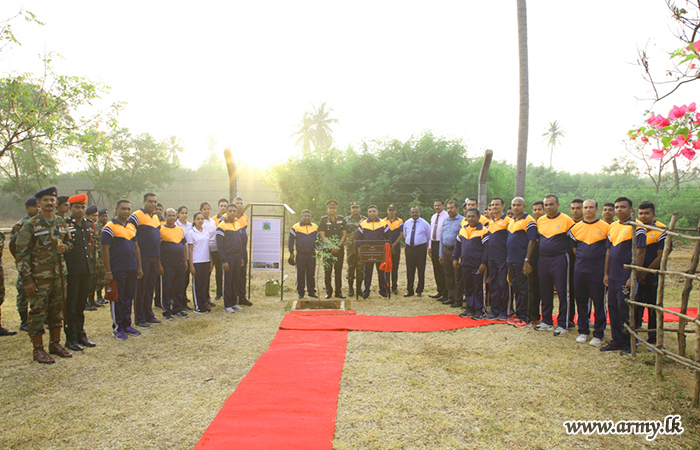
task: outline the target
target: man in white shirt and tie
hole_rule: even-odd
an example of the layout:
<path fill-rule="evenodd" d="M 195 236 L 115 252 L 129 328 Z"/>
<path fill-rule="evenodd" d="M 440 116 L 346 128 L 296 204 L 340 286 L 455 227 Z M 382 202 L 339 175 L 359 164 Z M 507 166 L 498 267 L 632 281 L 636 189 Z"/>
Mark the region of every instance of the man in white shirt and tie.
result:
<path fill-rule="evenodd" d="M 448 295 L 443 266 L 440 262 L 439 257 L 439 249 L 443 224 L 444 220 L 448 217 L 448 213 L 444 209 L 444 201 L 439 199 L 434 202 L 435 214 L 432 215 L 430 224 L 431 230 L 431 237 L 428 243 L 428 250 L 430 254 L 433 267 L 434 276 L 437 286 L 438 292 L 434 295 L 429 296 L 441 301 L 448 299 Z"/>
<path fill-rule="evenodd" d="M 420 217 L 420 210 L 418 206 L 411 207 L 411 219 L 406 220 L 403 225 L 405 245 L 405 255 L 407 271 L 407 291 L 404 297 L 410 297 L 414 295 L 414 282 L 416 269 L 418 270 L 418 283 L 415 292 L 420 298 L 424 288 L 425 270 L 427 254 L 426 249 L 430 239 L 430 224 Z"/>

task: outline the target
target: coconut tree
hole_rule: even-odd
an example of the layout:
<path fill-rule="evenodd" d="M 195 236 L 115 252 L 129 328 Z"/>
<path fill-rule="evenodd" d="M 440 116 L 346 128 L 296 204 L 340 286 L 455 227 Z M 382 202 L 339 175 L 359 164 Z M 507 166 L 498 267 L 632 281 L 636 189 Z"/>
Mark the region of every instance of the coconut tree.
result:
<path fill-rule="evenodd" d="M 518 141 L 515 192 L 515 197 L 524 197 L 527 162 L 527 149 L 529 118 L 529 81 L 528 62 L 527 29 L 526 0 L 517 0 L 517 11 L 519 54 L 519 80 L 520 88 L 519 111 Z"/>
<path fill-rule="evenodd" d="M 168 157 L 171 163 L 175 166 L 179 166 L 180 164 L 179 157 L 178 153 L 184 152 L 184 148 L 181 146 L 182 142 L 177 136 L 172 136 L 166 141 Z"/>
<path fill-rule="evenodd" d="M 333 142 L 331 124 L 338 123 L 338 120 L 329 116 L 332 111 L 332 107 L 327 109 L 325 101 L 318 108 L 312 105 L 314 111 L 305 113 L 302 119 L 300 129 L 293 134 L 299 136 L 295 145 L 301 145 L 303 153 L 310 152 L 312 145 L 315 150 L 327 151 L 331 146 Z"/>
<path fill-rule="evenodd" d="M 557 120 L 549 123 L 549 127 L 546 132 L 542 134 L 550 148 L 550 159 L 549 166 L 551 169 L 552 165 L 553 152 L 555 147 L 560 144 L 561 138 L 565 136 L 565 132 L 561 127 Z"/>

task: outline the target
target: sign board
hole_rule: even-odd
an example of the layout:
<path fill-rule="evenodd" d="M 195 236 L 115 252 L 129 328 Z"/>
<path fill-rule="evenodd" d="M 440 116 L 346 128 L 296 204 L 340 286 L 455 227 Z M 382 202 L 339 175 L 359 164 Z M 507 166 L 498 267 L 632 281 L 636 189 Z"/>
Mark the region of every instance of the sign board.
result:
<path fill-rule="evenodd" d="M 255 218 L 252 219 L 252 241 L 251 245 L 252 251 L 252 270 L 275 271 L 281 270 L 281 220 L 277 219 Z"/>
<path fill-rule="evenodd" d="M 364 263 L 367 262 L 380 262 L 378 263 L 384 262 L 385 256 L 385 247 L 386 241 L 369 241 L 360 244 L 360 262 Z"/>

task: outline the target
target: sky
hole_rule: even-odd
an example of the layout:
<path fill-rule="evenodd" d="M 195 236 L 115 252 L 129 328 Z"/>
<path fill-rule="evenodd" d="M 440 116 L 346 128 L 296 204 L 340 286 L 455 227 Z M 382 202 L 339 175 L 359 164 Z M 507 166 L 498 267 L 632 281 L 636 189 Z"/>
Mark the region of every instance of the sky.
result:
<path fill-rule="evenodd" d="M 465 142 L 470 158 L 492 149 L 495 159 L 516 162 L 519 90 L 516 2 L 454 1 L 228 1 L 123 1 L 119 2 L 2 0 L 0 20 L 13 16 L 21 7 L 34 13 L 46 26 L 14 22 L 14 33 L 23 44 L 0 56 L 0 75 L 41 70 L 39 55 L 52 50 L 64 56 L 55 65 L 60 74 L 84 76 L 112 87 L 103 104 L 121 100 L 127 104 L 118 121 L 135 133 L 147 132 L 160 139 L 178 135 L 186 149 L 181 158 L 183 165 L 196 168 L 205 160 L 210 136 L 221 148 L 230 147 L 237 162 L 262 168 L 301 153 L 294 135 L 305 112 L 325 101 L 339 123 L 332 126 L 336 146 L 342 149 L 377 139 L 408 139 L 431 129 L 436 135 Z M 528 1 L 528 33 L 530 92 L 529 163 L 549 165 L 550 151 L 542 135 L 551 121 L 558 120 L 566 134 L 554 152 L 553 167 L 558 170 L 595 172 L 623 153 L 626 131 L 642 122 L 645 111 L 652 107 L 650 89 L 636 63 L 637 49 L 646 46 L 658 68 L 669 66 L 667 52 L 680 47 L 663 0 L 593 0 L 586 2 Z M 665 114 L 673 105 L 697 101 L 697 88 L 691 85 L 653 108 Z"/>

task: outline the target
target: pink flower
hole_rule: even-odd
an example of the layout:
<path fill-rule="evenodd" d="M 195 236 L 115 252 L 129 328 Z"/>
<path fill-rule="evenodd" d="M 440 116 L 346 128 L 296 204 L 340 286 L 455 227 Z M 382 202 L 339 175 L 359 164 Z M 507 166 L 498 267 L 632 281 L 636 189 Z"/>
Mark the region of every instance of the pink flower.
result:
<path fill-rule="evenodd" d="M 696 152 L 694 149 L 687 147 L 686 147 L 682 149 L 680 153 L 689 160 L 691 160 L 695 158 Z"/>
<path fill-rule="evenodd" d="M 662 128 L 670 125 L 670 121 L 666 118 L 659 114 L 660 115 L 655 115 L 652 113 L 648 120 L 647 118 L 647 123 L 657 128 Z M 700 120 L 700 117 L 697 118 Z"/>
<path fill-rule="evenodd" d="M 700 53 L 700 41 L 696 41 L 696 42 L 692 44 L 693 49 L 696 53 Z"/>
<path fill-rule="evenodd" d="M 672 144 L 678 146 L 678 147 L 682 147 L 687 144 L 687 140 L 684 135 L 679 135 L 674 139 L 676 142 L 676 144 L 673 144 L 673 139 L 671 142 Z"/>
<path fill-rule="evenodd" d="M 700 150 L 700 140 L 697 140 L 692 143 L 694 149 L 696 150 Z"/>
<path fill-rule="evenodd" d="M 693 112 L 697 111 L 696 110 L 696 103 L 694 102 L 689 105 L 688 106 L 688 111 Z"/>
<path fill-rule="evenodd" d="M 670 144 L 674 146 L 679 146 L 678 140 L 676 139 L 674 139 L 670 141 Z"/>
<path fill-rule="evenodd" d="M 675 104 L 670 112 L 669 111 L 668 117 L 671 119 L 678 119 L 683 117 L 688 111 L 688 107 L 685 105 L 678 107 Z"/>
<path fill-rule="evenodd" d="M 665 153 L 663 149 L 661 150 L 657 149 L 653 149 L 652 152 L 651 158 L 654 159 L 659 159 L 663 158 L 664 154 Z"/>
<path fill-rule="evenodd" d="M 648 138 L 646 136 L 642 136 L 641 139 L 641 141 L 646 143 L 647 141 L 648 143 Z"/>
<path fill-rule="evenodd" d="M 695 69 L 696 65 L 694 64 L 690 64 L 689 67 L 691 69 Z"/>

